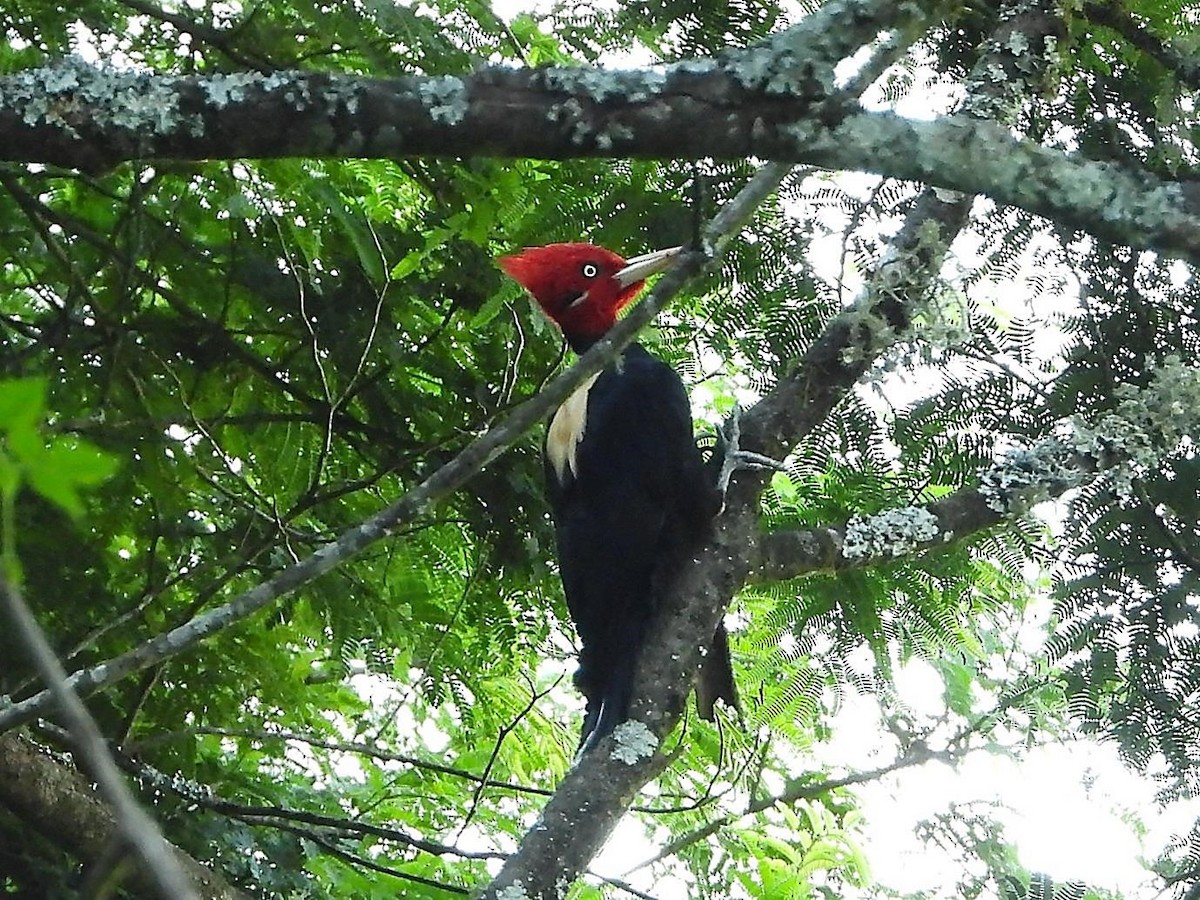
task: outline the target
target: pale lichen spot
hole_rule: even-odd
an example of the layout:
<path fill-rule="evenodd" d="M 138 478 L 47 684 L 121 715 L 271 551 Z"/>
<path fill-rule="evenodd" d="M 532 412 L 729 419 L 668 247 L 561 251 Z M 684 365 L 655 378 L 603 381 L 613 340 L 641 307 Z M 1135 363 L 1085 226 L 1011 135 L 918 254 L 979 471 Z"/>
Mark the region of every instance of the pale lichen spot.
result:
<path fill-rule="evenodd" d="M 525 889 L 522 880 L 515 880 L 511 885 L 507 885 L 499 889 L 496 893 L 497 900 L 529 900 L 529 896 Z"/>
<path fill-rule="evenodd" d="M 1114 409 L 1091 423 L 1078 415 L 1069 420 L 1063 436 L 1050 438 L 1032 448 L 1013 450 L 981 475 L 979 490 L 989 508 L 1002 513 L 1022 512 L 1030 506 L 1082 483 L 1088 458 L 1107 471 L 1105 476 L 1118 494 L 1127 494 L 1132 488 L 1133 479 L 1157 468 L 1163 458 L 1196 432 L 1200 422 L 1200 371 L 1172 355 L 1160 362 L 1147 361 L 1147 370 L 1153 374 L 1148 386 L 1120 385 L 1115 392 L 1120 401 Z"/>
<path fill-rule="evenodd" d="M 629 720 L 618 726 L 613 733 L 615 744 L 612 754 L 613 759 L 631 766 L 644 759 L 650 758 L 658 748 L 659 740 L 644 723 L 634 720 Z"/>
<path fill-rule="evenodd" d="M 5 78 L 0 88 L 0 105 L 17 110 L 26 125 L 58 127 L 70 135 L 79 135 L 79 127 L 86 124 L 144 134 L 160 134 L 175 130 L 181 123 L 178 105 L 178 79 L 157 77 L 150 73 L 96 66 L 77 56 L 70 56 L 47 65 L 19 72 Z"/>
<path fill-rule="evenodd" d="M 908 506 L 890 510 L 868 517 L 853 517 L 847 525 L 842 554 L 847 559 L 887 556 L 896 557 L 903 555 L 937 538 L 940 530 L 937 518 L 924 507 Z"/>
<path fill-rule="evenodd" d="M 1003 459 L 989 467 L 980 477 L 979 491 L 989 509 L 1002 513 L 1020 512 L 1050 497 L 1053 492 L 1060 492 L 1080 483 L 1083 473 L 1070 449 L 1057 439 L 1052 438 L 1030 449 L 1017 449 L 1006 454 Z"/>
<path fill-rule="evenodd" d="M 417 92 L 433 120 L 448 125 L 456 125 L 465 118 L 469 110 L 468 92 L 462 79 L 454 76 L 445 76 L 426 80 L 419 85 Z"/>

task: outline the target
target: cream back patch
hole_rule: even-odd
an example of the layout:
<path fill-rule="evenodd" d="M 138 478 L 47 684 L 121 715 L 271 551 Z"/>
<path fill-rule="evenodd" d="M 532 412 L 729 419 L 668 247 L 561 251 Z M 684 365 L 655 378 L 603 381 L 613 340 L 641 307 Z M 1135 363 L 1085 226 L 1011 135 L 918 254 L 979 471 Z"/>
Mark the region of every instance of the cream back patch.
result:
<path fill-rule="evenodd" d="M 587 409 L 589 392 L 601 373 L 597 373 L 586 380 L 564 401 L 553 416 L 546 438 L 546 454 L 560 483 L 565 482 L 568 469 L 573 478 L 577 474 L 577 450 L 579 443 L 583 440 L 587 422 Z"/>

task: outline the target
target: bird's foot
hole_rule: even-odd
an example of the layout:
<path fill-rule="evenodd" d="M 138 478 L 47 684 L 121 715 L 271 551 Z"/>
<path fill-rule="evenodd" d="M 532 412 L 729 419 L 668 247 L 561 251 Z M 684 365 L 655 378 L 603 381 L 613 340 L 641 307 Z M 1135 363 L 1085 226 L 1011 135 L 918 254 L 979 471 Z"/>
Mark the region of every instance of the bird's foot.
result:
<path fill-rule="evenodd" d="M 740 426 L 741 408 L 735 404 L 734 408 L 723 427 L 718 433 L 718 445 L 715 452 L 721 456 L 721 465 L 717 475 L 716 486 L 722 497 L 726 495 L 732 475 L 739 470 L 762 470 L 787 471 L 784 464 L 765 455 L 740 449 Z"/>

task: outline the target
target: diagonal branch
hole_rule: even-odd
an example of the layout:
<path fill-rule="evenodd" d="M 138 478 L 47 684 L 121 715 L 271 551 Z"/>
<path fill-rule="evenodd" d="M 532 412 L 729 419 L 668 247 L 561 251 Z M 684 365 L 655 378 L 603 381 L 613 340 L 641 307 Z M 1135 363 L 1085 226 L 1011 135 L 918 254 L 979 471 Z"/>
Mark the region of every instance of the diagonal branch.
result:
<path fill-rule="evenodd" d="M 116 658 L 70 675 L 67 683 L 81 696 L 89 695 L 106 686 L 174 656 L 308 584 L 426 513 L 433 504 L 461 487 L 527 431 L 547 418 L 579 385 L 609 364 L 686 284 L 718 261 L 725 245 L 786 173 L 783 167 L 770 167 L 751 181 L 736 198 L 725 206 L 704 233 L 707 250 L 691 249 L 681 254 L 678 262 L 628 315 L 569 369 L 559 374 L 536 396 L 517 407 L 499 424 L 472 442 L 460 454 L 392 504 L 307 557 L 235 599 L 161 635 Z M 45 712 L 53 700 L 49 690 L 44 690 L 24 700 L 0 706 L 0 734 Z"/>
<path fill-rule="evenodd" d="M 50 687 L 51 696 L 58 705 L 69 727 L 72 744 L 87 769 L 96 780 L 99 792 L 112 808 L 120 834 L 129 844 L 144 867 L 147 878 L 160 895 L 185 900 L 199 900 L 196 886 L 185 872 L 179 851 L 168 844 L 155 822 L 139 805 L 123 779 L 95 722 L 67 683 L 67 677 L 49 642 L 17 588 L 6 576 L 0 574 L 0 599 L 17 635 Z"/>
<path fill-rule="evenodd" d="M 892 241 L 884 261 L 868 280 L 863 292 L 853 305 L 834 319 L 795 367 L 742 419 L 742 441 L 747 448 L 780 459 L 824 420 L 874 363 L 876 359 L 909 329 L 912 318 L 931 292 L 953 240 L 966 224 L 974 198 L 926 188 L 918 197 L 901 230 Z M 971 88 L 958 114 L 971 118 L 990 116 L 1005 122 L 1013 118 L 1026 93 L 1037 90 L 1037 79 L 1055 62 L 1048 51 L 1031 58 L 1028 52 L 1013 47 L 1042 46 L 1063 27 L 1051 4 L 1039 3 L 1001 24 L 967 81 Z M 761 487 L 762 477 L 754 480 L 756 489 Z"/>
<path fill-rule="evenodd" d="M 171 777 L 144 763 L 125 756 L 120 761 L 129 772 L 147 781 L 160 791 L 177 796 L 190 805 L 251 824 L 278 827 L 280 823 L 298 823 L 317 827 L 329 834 L 339 836 L 372 837 L 433 856 L 448 856 L 472 860 L 491 860 L 508 858 L 505 852 L 486 850 L 470 850 L 428 839 L 393 826 L 377 824 L 363 817 L 332 816 L 327 814 L 283 805 L 251 805 L 218 795 L 207 786 L 193 784 L 176 777 Z"/>
<path fill-rule="evenodd" d="M 694 276 L 704 269 L 709 261 L 701 251 L 683 253 L 675 267 L 665 275 L 641 304 L 571 367 L 554 378 L 541 393 L 517 407 L 498 425 L 474 440 L 461 453 L 395 502 L 314 553 L 229 602 L 163 634 L 114 659 L 72 674 L 67 683 L 83 697 L 134 673 L 172 657 L 284 597 L 340 565 L 424 514 L 435 502 L 454 491 L 498 457 L 505 449 L 542 420 L 585 380 L 616 358 L 642 327 Z M 22 701 L 0 706 L 0 732 L 16 727 L 45 712 L 53 698 L 48 689 Z"/>
<path fill-rule="evenodd" d="M 556 688 L 561 680 L 561 676 L 548 687 L 540 692 L 535 689 L 532 679 L 528 679 L 531 692 L 530 699 L 516 717 L 502 727 L 498 735 L 483 771 L 472 794 L 471 802 L 458 826 L 456 840 L 462 840 L 478 811 L 485 792 L 492 784 L 491 775 L 505 741 L 521 721 L 531 713 L 539 701 Z"/>

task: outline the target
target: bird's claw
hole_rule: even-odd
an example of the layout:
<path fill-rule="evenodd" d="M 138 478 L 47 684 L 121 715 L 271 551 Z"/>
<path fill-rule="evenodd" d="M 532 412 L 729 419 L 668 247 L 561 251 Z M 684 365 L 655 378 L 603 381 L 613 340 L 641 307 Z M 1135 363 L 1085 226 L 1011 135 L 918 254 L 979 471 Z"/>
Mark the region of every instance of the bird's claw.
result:
<path fill-rule="evenodd" d="M 718 444 L 717 451 L 723 456 L 715 486 L 723 497 L 726 493 L 733 474 L 740 469 L 786 471 L 784 464 L 765 455 L 739 448 L 741 408 L 736 403 L 723 428 L 718 431 Z"/>
<path fill-rule="evenodd" d="M 768 470 L 787 472 L 787 466 L 779 461 L 765 455 L 750 451 L 736 450 L 726 455 L 734 457 L 735 468 L 746 469 Z"/>

